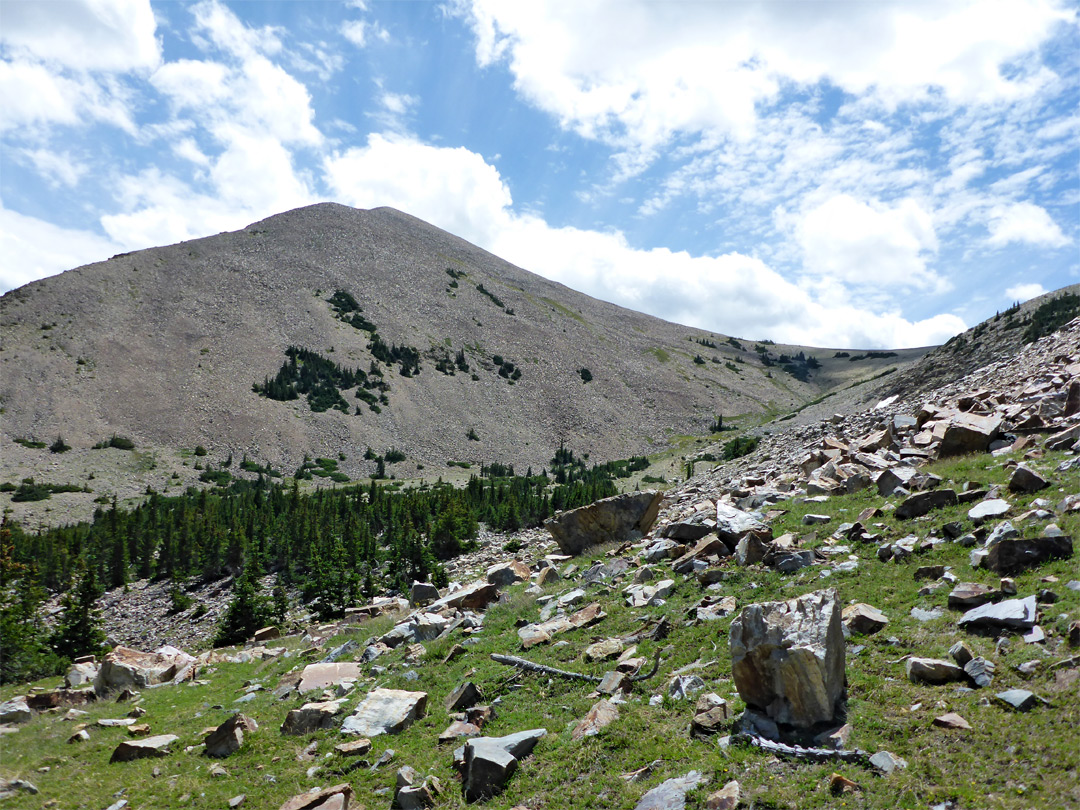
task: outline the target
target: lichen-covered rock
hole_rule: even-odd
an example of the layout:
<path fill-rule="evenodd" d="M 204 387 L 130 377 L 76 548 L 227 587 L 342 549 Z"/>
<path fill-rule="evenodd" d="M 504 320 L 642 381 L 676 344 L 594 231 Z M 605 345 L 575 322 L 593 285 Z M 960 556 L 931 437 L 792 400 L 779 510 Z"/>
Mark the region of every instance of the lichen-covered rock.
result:
<path fill-rule="evenodd" d="M 826 589 L 787 601 L 752 604 L 743 609 L 729 628 L 733 678 L 740 695 L 748 705 L 764 711 L 773 721 L 805 728 L 821 722 L 835 719 L 844 696 L 845 682 L 845 650 L 839 597 L 835 589 Z"/>
<path fill-rule="evenodd" d="M 392 689 L 376 689 L 369 693 L 357 708 L 354 714 L 347 718 L 342 726 L 342 733 L 353 734 L 370 738 L 382 734 L 395 734 L 405 730 L 416 720 L 424 716 L 427 700 L 427 693 Z"/>

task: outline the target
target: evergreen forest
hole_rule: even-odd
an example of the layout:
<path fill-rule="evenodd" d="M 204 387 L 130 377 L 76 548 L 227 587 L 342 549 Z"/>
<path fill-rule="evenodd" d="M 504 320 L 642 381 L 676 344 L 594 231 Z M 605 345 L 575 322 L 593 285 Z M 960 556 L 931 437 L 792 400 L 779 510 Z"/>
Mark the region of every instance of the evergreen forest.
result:
<path fill-rule="evenodd" d="M 298 590 L 302 599 L 321 619 L 332 619 L 381 592 L 405 592 L 414 579 L 446 585 L 443 562 L 473 548 L 481 522 L 494 531 L 514 531 L 537 526 L 557 511 L 577 507 L 617 493 L 614 481 L 648 465 L 647 459 L 638 458 L 590 466 L 565 447 L 558 448 L 549 470 L 516 476 L 511 465 L 486 465 L 461 488 L 441 481 L 406 489 L 373 481 L 369 484 L 302 492 L 297 481 L 283 483 L 260 474 L 257 479 L 233 480 L 228 487 L 211 490 L 190 488 L 176 497 L 154 493 L 132 510 L 115 503 L 97 509 L 93 521 L 29 532 L 10 519 L 0 524 L 0 558 L 5 582 L 0 614 L 3 623 L 2 644 L 9 659 L 25 640 L 16 630 L 41 623 L 36 612 L 48 592 L 61 592 L 120 587 L 135 579 L 167 579 L 179 586 L 194 579 L 213 580 L 234 575 L 238 597 L 251 598 L 252 583 L 264 574 L 276 573 L 278 585 Z M 0 682 L 47 674 L 71 658 L 72 645 L 66 636 L 50 648 L 18 658 L 19 666 L 0 667 Z M 219 634 L 219 643 L 234 643 L 236 633 Z"/>

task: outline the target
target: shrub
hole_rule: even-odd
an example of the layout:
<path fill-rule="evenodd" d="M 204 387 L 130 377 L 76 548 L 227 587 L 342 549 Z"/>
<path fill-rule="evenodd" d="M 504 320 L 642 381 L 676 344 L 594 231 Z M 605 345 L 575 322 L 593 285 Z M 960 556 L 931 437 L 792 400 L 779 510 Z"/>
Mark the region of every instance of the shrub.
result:
<path fill-rule="evenodd" d="M 406 456 L 403 452 L 394 448 L 392 448 L 385 453 L 384 458 L 387 463 L 397 463 L 405 460 Z"/>
<path fill-rule="evenodd" d="M 589 369 L 583 367 L 578 370 L 578 372 L 583 382 L 584 383 L 588 383 L 594 378 Z"/>
<path fill-rule="evenodd" d="M 470 428 L 467 434 L 467 439 L 471 441 L 480 441 L 479 437 L 474 429 Z"/>
<path fill-rule="evenodd" d="M 53 454 L 66 452 L 72 449 L 70 445 L 66 444 L 62 437 L 58 436 L 52 445 L 49 446 L 49 449 Z"/>
<path fill-rule="evenodd" d="M 747 455 L 755 450 L 759 442 L 759 438 L 752 436 L 740 436 L 726 443 L 723 448 L 723 460 L 732 460 Z"/>
<path fill-rule="evenodd" d="M 207 451 L 205 447 L 201 445 L 197 445 L 194 450 L 194 455 L 198 457 L 202 457 L 207 455 Z"/>

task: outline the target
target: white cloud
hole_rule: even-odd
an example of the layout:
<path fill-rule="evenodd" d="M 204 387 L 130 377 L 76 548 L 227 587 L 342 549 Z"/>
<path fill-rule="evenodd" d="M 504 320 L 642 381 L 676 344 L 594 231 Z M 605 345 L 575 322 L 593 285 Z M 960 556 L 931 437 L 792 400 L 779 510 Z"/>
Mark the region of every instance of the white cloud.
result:
<path fill-rule="evenodd" d="M 325 180 L 338 200 L 357 207 L 392 206 L 481 245 L 490 243 L 498 229 L 509 221 L 510 193 L 495 168 L 487 164 L 481 156 L 464 148 L 433 147 L 409 138 L 372 134 L 365 147 L 352 148 L 329 156 L 324 162 Z"/>
<path fill-rule="evenodd" d="M 161 46 L 156 36 L 156 24 L 149 0 L 51 0 L 47 2 L 3 2 L 3 24 L 0 28 L 0 42 L 20 56 L 77 70 L 106 71 L 123 71 L 155 68 L 161 60 Z"/>
<path fill-rule="evenodd" d="M 61 186 L 74 187 L 87 172 L 87 168 L 79 163 L 67 152 L 57 152 L 42 148 L 31 150 L 23 150 L 22 154 L 48 182 L 54 188 Z"/>
<path fill-rule="evenodd" d="M 325 177 L 337 200 L 360 207 L 393 206 L 452 232 L 524 268 L 598 298 L 674 321 L 731 334 L 822 346 L 872 348 L 936 344 L 966 328 L 962 320 L 949 314 L 912 323 L 891 310 L 880 314 L 852 306 L 845 294 L 834 299 L 788 281 L 761 260 L 733 252 L 712 258 L 661 248 L 645 250 L 633 247 L 622 232 L 552 227 L 540 216 L 514 213 L 510 193 L 496 169 L 468 149 L 430 146 L 409 138 L 371 135 L 366 146 L 335 154 L 324 162 Z M 872 213 L 918 246 L 935 244 L 925 214 L 911 203 Z"/>
<path fill-rule="evenodd" d="M 990 212 L 989 232 L 988 244 L 999 247 L 1014 243 L 1025 243 L 1052 248 L 1058 248 L 1070 244 L 1072 240 L 1064 234 L 1045 209 L 1030 202 L 1018 202 L 1013 204 L 995 206 Z"/>
<path fill-rule="evenodd" d="M 256 29 L 246 25 L 230 10 L 215 0 L 204 0 L 192 8 L 197 30 L 208 35 L 212 43 L 220 49 L 240 59 L 248 59 L 261 54 L 273 55 L 281 51 L 282 47 L 278 29 L 271 26 Z"/>
<path fill-rule="evenodd" d="M 0 132 L 23 129 L 21 136 L 34 135 L 41 127 L 53 125 L 72 126 L 84 126 L 88 123 L 99 121 L 111 124 L 129 132 L 134 132 L 135 128 L 125 103 L 105 85 L 82 73 L 74 78 L 63 76 L 42 65 L 20 60 L 10 62 L 0 61 Z"/>
<path fill-rule="evenodd" d="M 1044 294 L 1047 292 L 1040 283 L 1022 283 L 1006 289 L 1005 298 L 1011 302 L 1024 302 Z"/>
<path fill-rule="evenodd" d="M 24 215 L 0 206 L 0 292 L 20 286 L 34 280 L 92 262 L 106 259 L 122 250 L 117 244 L 96 234 L 64 228 L 34 217 Z"/>
<path fill-rule="evenodd" d="M 390 37 L 389 32 L 384 28 L 375 23 L 365 20 L 351 20 L 343 23 L 340 30 L 344 37 L 359 48 L 365 48 L 369 43 L 369 38 L 373 37 L 383 42 L 388 42 Z"/>
<path fill-rule="evenodd" d="M 891 206 L 876 202 L 872 204 L 841 194 L 830 198 L 805 213 L 795 228 L 795 237 L 802 250 L 804 267 L 809 274 L 860 287 L 876 287 L 883 286 L 943 290 L 946 281 L 927 267 L 926 258 L 937 251 L 938 245 L 931 217 L 917 202 L 909 198 Z"/>
<path fill-rule="evenodd" d="M 603 139 L 624 148 L 623 172 L 636 172 L 678 133 L 746 139 L 755 133 L 759 105 L 775 98 L 787 81 L 809 88 L 825 80 L 853 94 L 870 93 L 890 107 L 938 92 L 955 104 L 1001 101 L 1030 95 L 1053 78 L 1038 62 L 1021 62 L 1045 40 L 1057 22 L 1075 19 L 1074 12 L 1052 0 L 986 0 L 919 4 L 917 11 L 906 2 L 763 3 L 717 3 L 692 5 L 693 13 L 679 13 L 679 6 L 640 0 L 602 0 L 575 4 L 507 3 L 496 0 L 461 0 L 456 7 L 474 28 L 477 60 L 483 66 L 505 59 L 517 88 L 529 101 L 585 137 Z"/>

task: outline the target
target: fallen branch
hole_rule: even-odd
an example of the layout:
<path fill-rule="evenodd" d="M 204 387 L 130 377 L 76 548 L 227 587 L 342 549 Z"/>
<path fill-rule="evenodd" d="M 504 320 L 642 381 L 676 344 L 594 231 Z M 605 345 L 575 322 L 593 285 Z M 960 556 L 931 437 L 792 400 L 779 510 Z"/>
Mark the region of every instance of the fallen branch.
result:
<path fill-rule="evenodd" d="M 741 733 L 731 736 L 732 743 L 745 743 L 776 755 L 821 762 L 837 760 L 843 762 L 861 765 L 869 767 L 870 753 L 857 749 L 851 751 L 817 748 L 806 748 L 799 746 L 780 743 L 745 733 Z"/>
<path fill-rule="evenodd" d="M 491 658 L 498 663 L 519 668 L 523 670 L 547 675 L 598 683 L 602 682 L 603 678 L 589 675 L 562 670 L 533 662 L 514 656 L 492 653 Z M 654 676 L 658 670 L 660 661 L 660 655 L 658 651 L 651 669 L 648 673 L 631 677 L 631 682 L 638 682 L 646 680 Z"/>
<path fill-rule="evenodd" d="M 541 674 L 598 683 L 602 681 L 602 678 L 563 670 L 536 663 L 514 656 L 491 653 L 492 660 L 505 665 L 517 667 L 524 670 Z"/>

